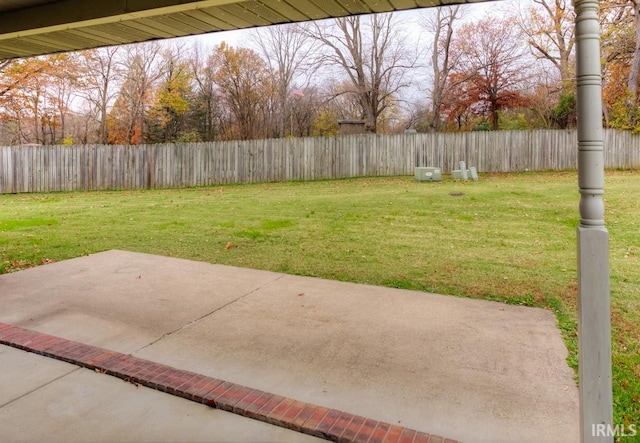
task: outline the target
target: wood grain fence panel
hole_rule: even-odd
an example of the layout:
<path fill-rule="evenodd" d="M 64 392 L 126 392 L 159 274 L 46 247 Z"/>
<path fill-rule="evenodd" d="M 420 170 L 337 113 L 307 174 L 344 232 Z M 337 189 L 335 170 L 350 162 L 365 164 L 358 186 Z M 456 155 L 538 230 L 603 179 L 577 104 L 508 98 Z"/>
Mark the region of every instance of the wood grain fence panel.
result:
<path fill-rule="evenodd" d="M 64 150 L 56 149 L 52 149 L 53 163 L 53 168 L 54 172 L 51 178 L 51 183 L 50 185 L 52 189 L 59 189 L 64 191 L 64 185 L 62 177 L 62 172 L 63 154 Z"/>
<path fill-rule="evenodd" d="M 226 179 L 223 183 L 242 183 L 243 178 L 241 168 L 241 162 L 244 160 L 240 158 L 240 154 L 237 150 L 237 145 L 233 142 L 227 142 L 225 146 L 225 153 L 226 157 L 225 168 L 220 171 L 225 174 Z"/>
<path fill-rule="evenodd" d="M 32 169 L 36 177 L 35 184 L 36 192 L 43 192 L 43 177 L 44 173 L 42 169 L 44 154 L 43 149 L 34 149 L 35 155 L 35 161 L 34 165 Z"/>
<path fill-rule="evenodd" d="M 224 155 L 225 160 L 223 164 L 225 165 L 224 169 L 221 169 L 221 173 L 224 177 L 223 183 L 240 183 L 240 166 L 239 164 L 240 160 L 237 152 L 236 151 L 235 146 L 231 142 L 227 142 L 224 146 Z"/>
<path fill-rule="evenodd" d="M 190 187 L 194 185 L 193 181 L 195 176 L 194 169 L 195 151 L 189 152 L 190 148 L 190 144 L 182 144 L 181 147 L 180 157 L 181 163 L 185 166 L 182 171 L 182 179 L 183 183 L 179 187 Z"/>
<path fill-rule="evenodd" d="M 160 188 L 169 188 L 169 176 L 171 172 L 169 168 L 170 168 L 170 160 L 169 158 L 170 146 L 166 145 L 162 145 L 161 153 L 161 157 L 158 162 L 157 166 L 161 179 L 157 187 Z"/>
<path fill-rule="evenodd" d="M 211 177 L 212 172 L 211 163 L 211 146 L 204 144 L 200 145 L 202 152 L 203 181 L 203 186 L 208 186 L 214 183 Z"/>
<path fill-rule="evenodd" d="M 21 181 L 23 170 L 23 164 L 22 164 L 20 152 L 16 150 L 14 150 L 11 155 L 11 161 L 13 166 L 10 172 L 12 176 L 12 185 L 13 189 L 19 189 L 22 185 L 22 179 Z"/>
<path fill-rule="evenodd" d="M 437 166 L 447 173 L 459 168 L 459 162 L 464 160 L 468 166 L 476 166 L 479 172 L 496 172 L 575 169 L 577 165 L 577 139 L 575 130 L 558 131 L 518 131 L 385 135 L 372 134 L 296 139 L 236 141 L 196 144 L 192 143 L 130 146 L 104 146 L 98 145 L 74 146 L 0 147 L 0 193 L 45 192 L 57 191 L 161 188 L 269 181 L 308 180 L 388 175 L 412 175 L 414 166 Z M 607 168 L 633 169 L 640 168 L 640 135 L 619 131 L 605 130 L 605 164 Z"/>
<path fill-rule="evenodd" d="M 222 175 L 220 171 L 216 168 L 217 164 L 216 162 L 218 158 L 222 158 L 222 153 L 225 152 L 225 146 L 221 144 L 216 145 L 208 144 L 206 145 L 208 170 L 207 177 L 207 184 L 211 185 L 219 183 L 226 183 L 226 179 Z"/>
<path fill-rule="evenodd" d="M 355 173 L 354 169 L 355 157 L 354 152 L 351 141 L 355 137 L 351 136 L 343 137 L 338 138 L 338 140 L 343 157 L 344 156 L 346 168 L 345 169 L 345 177 L 352 177 Z"/>
<path fill-rule="evenodd" d="M 11 147 L 4 152 L 1 158 L 6 164 L 0 170 L 3 176 L 4 189 L 7 190 L 3 192 L 12 193 L 19 192 L 19 188 L 15 182 L 15 175 L 14 171 L 17 169 L 17 165 L 15 163 L 15 158 L 17 154 L 15 148 Z"/>
<path fill-rule="evenodd" d="M 5 147 L 0 152 L 0 193 L 11 193 L 15 192 L 13 187 L 12 182 L 13 177 L 12 172 L 14 168 L 13 164 L 11 160 L 12 152 L 13 147 Z"/>
<path fill-rule="evenodd" d="M 238 175 L 238 169 L 236 166 L 236 161 L 237 161 L 234 148 L 230 142 L 225 142 L 224 144 L 220 145 L 218 149 L 213 149 L 212 151 L 214 162 L 217 179 L 216 180 L 221 183 L 226 184 L 234 182 L 239 182 Z M 229 170 L 234 172 L 233 176 L 229 176 Z"/>
<path fill-rule="evenodd" d="M 36 167 L 37 181 L 37 192 L 45 192 L 45 149 L 37 149 L 36 160 L 36 164 L 35 169 Z"/>
<path fill-rule="evenodd" d="M 217 183 L 226 184 L 228 179 L 224 174 L 225 167 L 222 166 L 230 161 L 229 148 L 227 142 L 214 145 L 209 145 L 209 154 L 210 176 L 211 184 Z"/>
<path fill-rule="evenodd" d="M 0 167 L 0 173 L 2 173 L 3 189 L 6 189 L 7 193 L 19 192 L 21 181 L 21 177 L 25 174 L 24 165 L 21 159 L 21 154 L 20 150 L 12 146 L 11 149 L 7 149 L 6 153 L 0 156 L 1 159 L 7 163 L 5 166 Z"/>
<path fill-rule="evenodd" d="M 233 153 L 232 147 L 229 142 L 227 142 L 217 145 L 212 145 L 211 152 L 212 165 L 214 172 L 212 179 L 217 183 L 226 184 L 237 181 L 236 176 L 230 177 L 227 172 L 233 169 L 235 174 L 237 174 L 237 168 L 235 168 L 235 159 Z"/>
<path fill-rule="evenodd" d="M 40 174 L 39 172 L 41 182 L 39 188 L 39 192 L 48 192 L 48 186 L 49 168 L 48 149 L 46 146 L 39 150 L 40 154 L 39 164 Z"/>
<path fill-rule="evenodd" d="M 25 152 L 17 148 L 12 150 L 9 156 L 12 166 L 6 173 L 11 176 L 11 186 L 16 193 L 21 189 L 23 189 L 24 183 L 23 179 L 29 177 L 30 171 L 30 167 L 28 163 L 31 156 L 29 152 Z M 27 183 L 27 189 L 28 187 L 28 181 Z"/>
<path fill-rule="evenodd" d="M 77 190 L 77 179 L 78 181 L 80 171 L 78 166 L 79 156 L 79 149 L 80 147 L 76 145 L 69 148 L 67 156 L 67 160 L 72 167 L 66 171 L 67 173 L 66 177 L 68 182 L 68 191 L 73 191 Z"/>

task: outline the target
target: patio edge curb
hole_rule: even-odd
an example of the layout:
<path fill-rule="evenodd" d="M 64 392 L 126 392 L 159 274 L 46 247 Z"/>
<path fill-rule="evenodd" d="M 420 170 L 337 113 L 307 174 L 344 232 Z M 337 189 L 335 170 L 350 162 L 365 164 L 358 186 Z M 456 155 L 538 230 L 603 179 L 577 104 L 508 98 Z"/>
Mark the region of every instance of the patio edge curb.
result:
<path fill-rule="evenodd" d="M 150 388 L 222 410 L 309 435 L 340 443 L 356 442 L 379 443 L 456 443 L 460 442 L 404 427 L 301 401 L 165 365 L 133 356 L 77 342 L 0 322 L 0 344 L 63 361 L 119 378 L 125 381 Z"/>

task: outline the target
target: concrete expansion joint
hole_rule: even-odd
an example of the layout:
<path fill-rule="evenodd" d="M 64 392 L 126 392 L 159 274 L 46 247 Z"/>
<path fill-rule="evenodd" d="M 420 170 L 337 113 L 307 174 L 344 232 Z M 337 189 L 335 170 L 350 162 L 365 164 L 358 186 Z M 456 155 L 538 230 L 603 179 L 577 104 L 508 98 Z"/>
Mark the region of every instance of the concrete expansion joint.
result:
<path fill-rule="evenodd" d="M 286 276 L 286 274 L 279 274 L 273 279 L 243 294 L 223 305 L 193 320 L 188 322 L 174 330 L 164 334 L 155 340 L 141 347 L 131 354 L 135 354 L 183 330 L 190 327 L 211 316 L 247 297 L 278 281 Z"/>
<path fill-rule="evenodd" d="M 69 371 L 59 376 L 49 380 L 33 389 L 30 390 L 17 397 L 12 399 L 6 403 L 0 404 L 0 409 L 1 409 L 32 394 L 32 393 L 36 392 L 45 387 L 78 371 L 83 368 L 79 367 L 75 367 Z M 26 348 L 22 350 L 29 352 Z M 11 346 L 9 343 L 7 346 Z M 17 349 L 23 349 L 19 348 Z"/>

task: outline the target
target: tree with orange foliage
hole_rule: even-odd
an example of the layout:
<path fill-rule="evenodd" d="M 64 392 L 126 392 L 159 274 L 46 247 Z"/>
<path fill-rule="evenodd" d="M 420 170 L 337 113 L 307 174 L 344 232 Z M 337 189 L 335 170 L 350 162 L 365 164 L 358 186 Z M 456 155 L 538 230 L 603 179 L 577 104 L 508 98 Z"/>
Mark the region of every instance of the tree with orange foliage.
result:
<path fill-rule="evenodd" d="M 638 62 L 640 56 L 637 11 L 637 4 L 629 0 L 607 0 L 601 2 L 601 12 L 600 17 L 602 32 L 603 82 L 603 105 L 605 125 L 619 129 L 640 130 L 640 113 L 638 109 L 638 70 L 634 67 Z"/>
<path fill-rule="evenodd" d="M 50 68 L 49 61 L 44 57 L 6 61 L 0 67 L 0 121 L 14 123 L 16 133 L 12 137 L 14 143 L 41 143 L 42 139 L 39 132 L 40 127 L 39 123 L 41 107 L 41 97 L 44 93 L 44 85 L 41 74 L 48 72 Z"/>
<path fill-rule="evenodd" d="M 456 102 L 460 105 L 464 105 L 475 113 L 489 117 L 490 125 L 493 130 L 499 129 L 499 114 L 502 109 L 523 106 L 526 102 L 524 91 L 530 76 L 530 60 L 526 57 L 527 53 L 511 24 L 506 21 L 487 18 L 480 21 L 463 25 L 456 36 L 452 49 L 458 55 L 458 62 L 451 75 L 452 81 L 461 84 L 460 89 L 465 92 L 457 99 L 449 94 L 449 103 Z"/>
<path fill-rule="evenodd" d="M 220 100 L 226 107 L 229 113 L 225 123 L 222 128 L 223 137 L 227 139 L 254 139 L 266 136 L 264 124 L 268 116 L 270 103 L 274 89 L 271 84 L 269 74 L 265 62 L 255 51 L 245 48 L 235 48 L 223 42 L 216 49 L 214 55 L 215 71 L 214 78 L 219 90 Z"/>
<path fill-rule="evenodd" d="M 8 60 L 0 62 L 0 98 L 11 92 L 17 90 L 24 85 L 33 77 L 48 69 L 49 63 L 47 58 L 35 58 L 19 60 Z"/>
<path fill-rule="evenodd" d="M 68 134 L 66 123 L 71 112 L 70 105 L 74 93 L 80 85 L 78 78 L 81 75 L 75 54 L 56 54 L 49 56 L 25 59 L 3 64 L 4 69 L 0 76 L 0 120 L 14 122 L 17 132 L 13 140 L 18 143 L 31 143 L 48 144 L 61 143 Z"/>
<path fill-rule="evenodd" d="M 467 73 L 458 73 L 454 72 L 449 75 L 448 82 L 449 86 L 442 98 L 441 112 L 445 115 L 448 122 L 454 125 L 456 130 L 464 130 L 474 113 L 474 105 L 477 101 L 476 94 L 472 89 L 472 84 L 469 82 L 470 78 Z"/>

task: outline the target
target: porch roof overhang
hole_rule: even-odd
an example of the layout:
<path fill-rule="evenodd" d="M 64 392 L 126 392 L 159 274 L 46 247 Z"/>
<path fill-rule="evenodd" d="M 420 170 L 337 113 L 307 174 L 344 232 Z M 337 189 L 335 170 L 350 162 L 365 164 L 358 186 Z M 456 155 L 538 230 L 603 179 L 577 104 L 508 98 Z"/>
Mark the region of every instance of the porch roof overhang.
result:
<path fill-rule="evenodd" d="M 0 0 L 0 60 L 32 56 L 168 38 L 286 23 L 299 22 L 351 15 L 386 12 L 493 0 L 120 0 L 98 1 L 76 0 Z"/>

